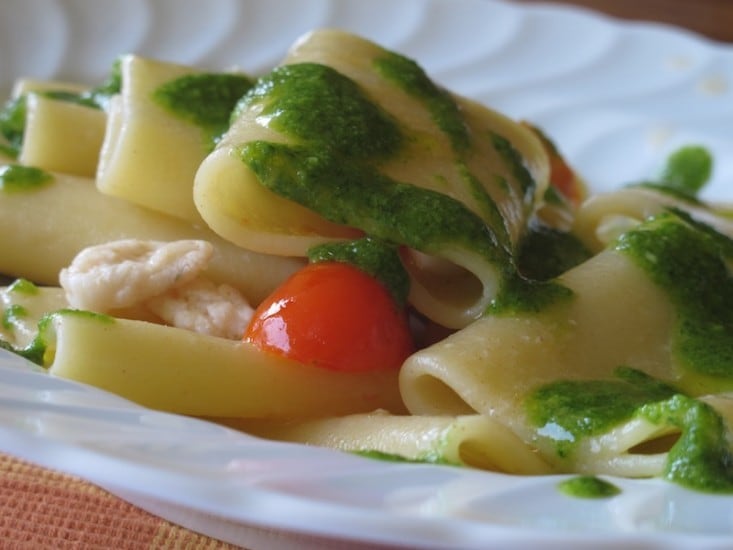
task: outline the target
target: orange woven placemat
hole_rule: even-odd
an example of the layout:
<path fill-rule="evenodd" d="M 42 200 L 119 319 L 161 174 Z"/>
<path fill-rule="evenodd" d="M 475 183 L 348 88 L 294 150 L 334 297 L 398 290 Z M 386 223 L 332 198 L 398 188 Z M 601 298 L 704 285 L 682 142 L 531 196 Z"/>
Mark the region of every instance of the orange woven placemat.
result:
<path fill-rule="evenodd" d="M 159 548 L 173 548 L 191 550 L 235 550 L 234 546 L 204 536 L 178 526 L 138 508 L 91 484 L 72 476 L 42 468 L 0 452 L 0 546 L 3 550 L 80 549 L 108 549 L 133 550 Z"/>

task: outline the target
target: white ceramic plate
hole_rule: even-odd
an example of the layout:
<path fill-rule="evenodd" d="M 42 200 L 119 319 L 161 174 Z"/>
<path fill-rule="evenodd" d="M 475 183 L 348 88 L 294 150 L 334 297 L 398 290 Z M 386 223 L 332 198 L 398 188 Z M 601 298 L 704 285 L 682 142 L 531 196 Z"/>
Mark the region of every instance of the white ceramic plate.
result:
<path fill-rule="evenodd" d="M 256 74 L 275 64 L 293 40 L 307 30 L 328 25 L 354 31 L 418 59 L 438 81 L 460 93 L 479 99 L 510 115 L 529 118 L 547 130 L 596 190 L 653 175 L 668 152 L 691 141 L 710 147 L 717 161 L 706 197 L 733 201 L 733 49 L 662 26 L 624 25 L 577 10 L 547 6 L 522 7 L 491 0 L 378 1 L 168 0 L 21 0 L 0 3 L 0 90 L 7 91 L 16 75 L 99 82 L 118 53 L 131 52 L 219 69 L 236 65 Z M 376 544 L 407 547 L 496 548 L 554 547 L 723 548 L 733 544 L 733 498 L 694 493 L 660 481 L 613 480 L 623 489 L 619 497 L 592 501 L 565 497 L 556 490 L 557 477 L 513 477 L 450 467 L 382 463 L 332 451 L 262 441 L 211 424 L 151 411 L 97 390 L 46 376 L 8 353 L 0 352 L 0 450 L 84 477 L 157 514 L 214 537 L 254 548 L 301 547 L 318 548 Z"/>

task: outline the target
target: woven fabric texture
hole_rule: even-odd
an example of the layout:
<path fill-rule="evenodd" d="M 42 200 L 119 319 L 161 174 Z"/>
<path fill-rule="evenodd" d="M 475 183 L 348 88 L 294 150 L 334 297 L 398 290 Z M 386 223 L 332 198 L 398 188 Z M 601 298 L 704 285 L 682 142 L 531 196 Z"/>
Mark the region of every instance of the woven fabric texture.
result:
<path fill-rule="evenodd" d="M 23 550 L 108 549 L 131 550 L 154 549 L 217 550 L 236 550 L 234 546 L 195 533 L 146 512 L 89 483 L 74 477 L 36 466 L 0 452 L 0 549 L 5 550 Z"/>

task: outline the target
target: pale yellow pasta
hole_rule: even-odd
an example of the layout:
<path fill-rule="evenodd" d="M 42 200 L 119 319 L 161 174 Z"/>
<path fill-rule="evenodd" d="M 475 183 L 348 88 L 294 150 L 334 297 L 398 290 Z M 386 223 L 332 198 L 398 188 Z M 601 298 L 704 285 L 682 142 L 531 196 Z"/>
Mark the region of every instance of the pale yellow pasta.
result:
<path fill-rule="evenodd" d="M 28 93 L 26 97 L 26 119 L 24 137 L 18 160 L 22 164 L 36 167 L 46 170 L 87 177 L 93 177 L 96 173 L 99 156 L 106 125 L 107 117 L 104 111 L 64 100 L 56 99 L 35 93 Z"/>
<path fill-rule="evenodd" d="M 180 77 L 201 72 L 192 67 L 152 60 L 132 55 L 124 55 L 120 60 L 122 83 L 121 93 L 110 101 L 109 118 L 97 173 L 97 185 L 103 193 L 118 197 L 139 205 L 196 223 L 202 222 L 193 202 L 192 193 L 193 177 L 209 146 L 205 133 L 197 126 L 170 112 L 153 100 L 153 93 L 160 85 Z"/>
<path fill-rule="evenodd" d="M 397 412 L 404 411 L 398 388 L 396 370 L 383 370 L 355 373 L 336 371 L 293 362 L 274 354 L 268 354 L 241 340 L 229 340 L 142 321 L 120 319 L 83 312 L 56 313 L 43 335 L 48 345 L 44 361 L 50 374 L 92 385 L 110 391 L 148 407 L 181 414 L 201 416 L 276 418 L 340 415 L 384 408 Z"/>
<path fill-rule="evenodd" d="M 134 205 L 126 201 L 101 194 L 94 185 L 92 180 L 57 174 L 52 181 L 36 188 L 19 191 L 0 191 L 0 231 L 5 237 L 0 240 L 0 273 L 26 278 L 39 284 L 58 285 L 58 272 L 70 263 L 73 257 L 85 247 L 126 238 L 167 241 L 186 239 L 206 240 L 214 246 L 214 253 L 207 269 L 208 276 L 214 281 L 228 284 L 240 290 L 251 303 L 258 303 L 278 284 L 303 264 L 298 260 L 255 253 L 235 246 L 202 227 L 197 227 L 185 221 Z"/>
<path fill-rule="evenodd" d="M 562 276 L 559 280 L 576 294 L 570 301 L 558 303 L 538 314 L 520 314 L 503 317 L 486 317 L 440 342 L 415 354 L 406 361 L 400 377 L 402 395 L 411 413 L 420 415 L 481 413 L 492 416 L 527 442 L 534 440 L 534 428 L 529 425 L 523 404 L 530 391 L 540 385 L 559 380 L 588 380 L 611 379 L 619 366 L 632 366 L 657 379 L 675 383 L 684 389 L 688 381 L 676 374 L 675 359 L 670 350 L 671 332 L 675 314 L 668 298 L 628 257 L 609 249 Z M 658 435 L 659 427 L 640 422 L 635 425 L 626 424 L 611 434 L 580 440 L 570 468 L 580 471 L 632 475 L 649 475 L 651 470 L 658 474 L 662 459 L 652 455 L 627 456 L 630 448 Z M 552 448 L 541 448 L 544 458 L 553 463 L 559 459 Z M 567 460 L 559 462 L 557 467 L 567 467 Z M 690 386 L 697 395 L 703 388 Z"/>
<path fill-rule="evenodd" d="M 17 283 L 5 288 L 0 288 L 0 309 L 3 313 L 3 321 L 0 325 L 0 339 L 5 341 L 19 348 L 23 348 L 30 344 L 38 332 L 38 322 L 46 313 L 68 307 L 63 290 L 57 287 L 44 287 L 40 288 L 28 283 Z"/>
<path fill-rule="evenodd" d="M 612 242 L 621 234 L 636 226 L 649 217 L 658 214 L 666 209 L 674 208 L 686 211 L 695 218 L 713 227 L 722 233 L 733 237 L 733 218 L 720 216 L 710 210 L 708 206 L 693 200 L 684 200 L 669 193 L 641 186 L 633 186 L 610 192 L 592 195 L 577 210 L 573 230 L 591 250 L 597 252 Z"/>
<path fill-rule="evenodd" d="M 15 81 L 11 95 L 11 99 L 16 99 L 28 93 L 35 92 L 59 91 L 79 94 L 89 89 L 88 87 L 80 83 L 55 80 L 48 80 L 28 78 L 20 78 Z"/>
<path fill-rule="evenodd" d="M 552 473 L 552 468 L 537 455 L 534 451 L 503 425 L 487 415 L 446 416 L 426 416 L 392 415 L 383 410 L 370 413 L 323 419 L 271 421 L 229 419 L 212 419 L 219 422 L 265 438 L 323 446 L 351 452 L 378 452 L 397 455 L 406 459 L 468 466 L 514 474 L 534 475 Z"/>
<path fill-rule="evenodd" d="M 535 182 L 537 197 L 545 190 L 548 177 L 548 159 L 540 142 L 530 130 L 496 112 L 463 98 L 453 97 L 472 142 L 468 150 L 457 153 L 447 132 L 440 128 L 423 102 L 380 75 L 374 65 L 376 59 L 389 53 L 374 43 L 340 31 L 322 30 L 308 35 L 294 45 L 282 64 L 315 63 L 328 66 L 356 83 L 369 99 L 396 120 L 407 137 L 399 154 L 380 163 L 377 170 L 391 179 L 444 194 L 460 202 L 495 230 L 507 233 L 508 249 L 516 245 L 525 229 L 533 197 L 528 197 L 512 166 L 503 159 L 492 139 L 492 135 L 503 136 L 518 152 Z M 214 231 L 240 246 L 276 254 L 303 256 L 311 246 L 330 240 L 354 237 L 347 228 L 332 224 L 317 214 L 266 189 L 236 152 L 244 144 L 257 141 L 297 145 L 293 138 L 274 129 L 258 107 L 236 110 L 231 127 L 197 172 L 194 189 L 194 200 L 204 219 Z M 500 284 L 496 265 L 458 244 L 447 246 L 427 260 L 418 254 L 406 264 L 412 280 L 410 302 L 424 314 L 446 326 L 461 328 L 482 314 Z M 496 206 L 500 222 L 487 210 L 488 201 Z"/>

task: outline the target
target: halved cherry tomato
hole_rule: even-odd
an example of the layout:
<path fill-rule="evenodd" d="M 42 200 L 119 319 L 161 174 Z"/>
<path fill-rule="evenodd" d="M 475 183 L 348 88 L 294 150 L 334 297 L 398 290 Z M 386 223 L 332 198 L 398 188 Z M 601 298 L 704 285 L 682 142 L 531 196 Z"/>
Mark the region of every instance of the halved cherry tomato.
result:
<path fill-rule="evenodd" d="M 405 310 L 397 305 L 389 292 L 379 281 L 352 265 L 339 262 L 324 262 L 310 264 L 294 274 L 258 306 L 243 338 L 264 350 L 274 352 L 295 360 L 325 368 L 346 371 L 364 371 L 373 369 L 398 368 L 413 350 L 413 344 Z"/>

